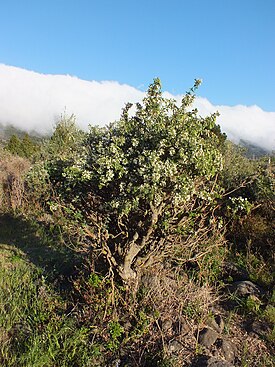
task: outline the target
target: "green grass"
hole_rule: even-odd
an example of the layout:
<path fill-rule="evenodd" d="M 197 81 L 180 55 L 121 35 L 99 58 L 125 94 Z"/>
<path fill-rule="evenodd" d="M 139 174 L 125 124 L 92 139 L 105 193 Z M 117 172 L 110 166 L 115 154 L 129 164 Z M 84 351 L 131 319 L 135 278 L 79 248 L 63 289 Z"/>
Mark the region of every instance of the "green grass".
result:
<path fill-rule="evenodd" d="M 141 308 L 137 308 L 129 330 L 124 329 L 125 317 L 122 311 L 108 304 L 112 290 L 110 281 L 97 273 L 92 273 L 86 280 L 85 273 L 80 270 L 74 279 L 75 266 L 80 261 L 75 254 L 60 243 L 58 236 L 54 230 L 43 228 L 42 223 L 35 223 L 20 217 L 14 217 L 0 214 L 0 367 L 87 367 L 105 366 L 122 351 L 136 352 L 134 359 L 140 352 L 137 348 L 145 349 L 143 341 L 149 338 L 150 320 L 142 300 L 146 293 L 140 294 Z M 274 324 L 275 292 L 272 297 L 270 293 L 261 300 L 251 297 L 244 299 L 233 295 L 236 307 L 231 313 L 238 312 L 245 317 L 264 320 L 270 325 Z M 180 311 L 188 319 L 200 324 L 203 312 L 199 296 L 194 293 L 187 306 Z M 142 357 L 144 362 L 141 366 L 171 365 L 169 359 L 164 359 L 159 345 L 156 358 L 154 349 L 148 349 Z M 254 257 L 242 256 L 243 265 L 250 269 L 264 269 L 265 279 L 270 273 L 268 268 L 264 268 Z M 212 275 L 211 280 L 215 281 L 220 273 L 214 260 L 206 268 L 201 264 L 205 276 Z M 245 346 L 243 351 L 242 366 L 254 366 L 249 347 Z M 271 367 L 273 362 L 270 356 L 264 353 L 258 357 L 260 366 Z M 267 346 L 274 344 L 274 328 L 266 338 Z M 234 322 L 230 315 L 225 331 L 229 335 Z M 220 260 L 223 256 L 223 251 L 214 255 Z M 201 290 L 198 280 L 198 291 Z M 122 291 L 117 300 L 121 299 Z M 156 334 L 155 340 L 160 335 Z"/>
<path fill-rule="evenodd" d="M 57 278 L 63 278 L 69 275 L 74 271 L 74 267 L 77 261 L 75 253 L 71 251 L 65 246 L 61 245 L 57 234 L 52 230 L 48 229 L 46 230 L 41 223 L 37 223 L 26 219 L 22 217 L 16 217 L 9 215 L 0 215 L 0 243 L 9 244 L 20 250 L 22 250 L 30 262 L 42 269 L 44 274 L 47 274 L 47 278 L 53 280 Z M 14 253 L 14 257 L 18 254 Z"/>
<path fill-rule="evenodd" d="M 64 261 L 56 250 L 50 249 L 48 242 L 44 243 L 45 248 L 43 248 L 43 240 L 27 229 L 32 236 L 25 237 L 23 229 L 27 226 L 19 221 L 10 221 L 5 220 L 5 226 L 0 226 L 0 365 L 4 367 L 79 367 L 96 366 L 99 356 L 95 355 L 98 350 L 90 340 L 90 329 L 79 324 L 76 317 L 66 311 L 70 303 L 55 287 L 54 277 L 60 278 L 63 271 L 68 269 L 64 267 L 58 270 L 58 264 L 64 265 Z M 3 243 L 3 238 L 11 240 Z M 29 248 L 35 249 L 31 255 Z"/>

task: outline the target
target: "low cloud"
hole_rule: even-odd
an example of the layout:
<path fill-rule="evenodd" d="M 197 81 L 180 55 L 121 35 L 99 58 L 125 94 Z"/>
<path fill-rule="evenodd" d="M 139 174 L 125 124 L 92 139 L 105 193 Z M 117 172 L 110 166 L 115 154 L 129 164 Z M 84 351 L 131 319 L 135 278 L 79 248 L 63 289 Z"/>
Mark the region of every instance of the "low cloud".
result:
<path fill-rule="evenodd" d="M 217 119 L 217 121 L 220 125 L 222 129 L 227 135 L 229 139 L 237 143 L 242 139 L 248 141 L 268 150 L 275 150 L 275 112 L 266 112 L 256 105 L 248 106 L 241 105 L 231 106 L 219 105 L 213 106 L 206 98 L 198 97 L 195 103 L 202 116 L 218 111 L 220 115 Z"/>
<path fill-rule="evenodd" d="M 86 129 L 89 124 L 103 125 L 119 118 L 122 109 L 126 102 L 137 102 L 143 98 L 144 93 L 133 87 L 113 81 L 85 81 L 69 75 L 45 75 L 19 68 L 0 64 L 0 123 L 5 124 L 11 124 L 22 129 L 29 131 L 33 130 L 39 133 L 45 133 L 50 131 L 62 113 L 75 114 L 80 127 Z M 197 97 L 195 104 L 202 116 L 219 110 L 220 115 L 217 121 L 231 140 L 237 142 L 241 139 L 247 140 L 264 148 L 271 150 L 275 148 L 275 112 L 267 112 L 256 106 L 216 106 L 212 104 L 205 98 Z M 178 101 L 182 96 L 174 96 Z"/>

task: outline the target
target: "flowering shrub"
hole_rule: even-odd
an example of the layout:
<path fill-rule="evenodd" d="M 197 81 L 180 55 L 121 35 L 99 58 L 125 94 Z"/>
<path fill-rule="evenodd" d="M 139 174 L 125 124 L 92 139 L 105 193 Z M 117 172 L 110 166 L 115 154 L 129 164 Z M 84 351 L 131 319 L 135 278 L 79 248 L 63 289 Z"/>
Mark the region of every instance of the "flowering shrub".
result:
<path fill-rule="evenodd" d="M 168 234 L 172 232 L 195 200 L 214 201 L 216 192 L 211 180 L 222 167 L 222 158 L 218 148 L 220 137 L 215 121 L 216 113 L 205 118 L 199 117 L 196 109 L 190 110 L 194 98 L 194 92 L 200 82 L 196 81 L 194 87 L 183 97 L 180 107 L 175 101 L 162 96 L 160 80 L 156 79 L 150 86 L 142 104 L 136 104 L 134 114 L 132 111 L 132 104 L 127 104 L 122 113 L 120 120 L 106 127 L 92 127 L 88 137 L 88 152 L 86 165 L 84 171 L 90 193 L 100 201 L 100 206 L 90 208 L 97 212 L 96 223 L 90 218 L 89 224 L 96 236 L 99 234 L 98 229 L 99 222 L 105 233 L 103 248 L 109 262 L 117 271 L 124 281 L 135 278 L 138 267 L 146 262 L 158 247 L 158 255 L 165 246 Z M 102 245 L 102 229 L 100 232 Z"/>
<path fill-rule="evenodd" d="M 67 202 L 71 211 L 72 205 L 83 213 L 83 225 L 89 237 L 92 248 L 100 248 L 108 263 L 124 282 L 131 283 L 136 277 L 139 268 L 149 261 L 151 257 L 159 256 L 165 248 L 167 240 L 196 202 L 214 202 L 216 196 L 215 183 L 213 179 L 222 166 L 222 158 L 219 148 L 221 137 L 220 131 L 215 124 L 216 113 L 202 119 L 196 109 L 191 109 L 194 98 L 194 92 L 200 83 L 196 81 L 194 86 L 183 98 L 179 106 L 174 100 L 163 98 L 160 81 L 155 79 L 142 103 L 137 103 L 133 112 L 131 103 L 126 105 L 119 120 L 106 127 L 91 127 L 89 135 L 82 134 L 75 128 L 74 121 L 60 121 L 48 146 L 49 157 L 45 160 L 48 176 L 58 197 L 63 200 L 63 204 Z"/>
<path fill-rule="evenodd" d="M 147 204 L 147 210 L 150 202 L 155 206 L 159 206 L 165 200 L 170 200 L 177 206 L 189 200 L 195 194 L 200 195 L 202 190 L 195 186 L 201 178 L 208 180 L 221 168 L 221 155 L 216 147 L 218 143 L 218 137 L 214 132 L 216 115 L 214 114 L 204 119 L 199 117 L 196 110 L 187 111 L 194 99 L 194 95 L 189 93 L 183 98 L 181 106 L 177 107 L 176 102 L 162 97 L 160 81 L 156 80 L 149 88 L 148 93 L 143 101 L 143 105 L 137 103 L 135 116 L 131 116 L 130 112 L 132 105 L 128 104 L 125 108 L 119 121 L 106 128 L 92 128 L 89 137 L 90 152 L 89 157 L 89 167 L 92 171 L 91 175 L 95 190 L 107 200 L 111 207 L 117 209 L 120 214 L 127 214 L 137 209 L 144 200 Z"/>

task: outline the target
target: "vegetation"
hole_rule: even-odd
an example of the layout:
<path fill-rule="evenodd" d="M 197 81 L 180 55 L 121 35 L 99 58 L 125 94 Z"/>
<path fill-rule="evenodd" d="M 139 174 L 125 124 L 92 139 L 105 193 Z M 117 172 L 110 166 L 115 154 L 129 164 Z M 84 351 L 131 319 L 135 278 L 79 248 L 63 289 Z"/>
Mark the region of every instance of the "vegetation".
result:
<path fill-rule="evenodd" d="M 24 158 L 28 158 L 28 159 L 32 158 L 39 148 L 39 145 L 31 139 L 29 135 L 26 132 L 21 140 L 17 135 L 13 134 L 10 138 L 6 146 L 5 145 L 5 149 L 15 155 L 17 155 Z"/>
<path fill-rule="evenodd" d="M 135 116 L 129 116 L 130 104 L 126 106 L 119 121 L 105 128 L 92 128 L 87 138 L 87 151 L 70 160 L 66 156 L 66 162 L 55 161 L 50 163 L 50 181 L 54 183 L 56 192 L 60 194 L 65 203 L 69 202 L 74 211 L 80 210 L 85 220 L 86 232 L 90 232 L 94 247 L 99 247 L 111 268 L 128 286 L 138 277 L 140 270 L 146 263 L 155 261 L 152 256 L 160 257 L 177 232 L 181 230 L 183 219 L 198 200 L 212 202 L 215 196 L 213 179 L 221 165 L 221 155 L 217 147 L 218 139 L 215 130 L 215 115 L 203 119 L 197 116 L 197 111 L 186 112 L 193 100 L 191 92 L 183 98 L 181 106 L 177 107 L 174 101 L 164 99 L 161 94 L 160 83 L 157 79 L 150 87 L 142 105 L 137 103 Z M 57 130 L 52 142 L 60 138 Z M 80 191 L 82 196 L 78 197 Z"/>
<path fill-rule="evenodd" d="M 126 105 L 119 120 L 103 128 L 92 126 L 87 134 L 76 127 L 74 116 L 62 116 L 52 136 L 38 148 L 31 144 L 27 135 L 22 139 L 11 137 L 5 149 L 0 152 L 1 229 L 0 312 L 0 360 L 4 366 L 158 366 L 195 365 L 201 355 L 210 356 L 219 343 L 206 350 L 199 343 L 201 330 L 218 314 L 227 321 L 224 333 L 240 344 L 246 332 L 243 325 L 258 322 L 264 331 L 255 345 L 239 347 L 234 356 L 235 366 L 271 366 L 274 343 L 274 239 L 274 157 L 250 159 L 243 150 L 228 141 L 215 122 L 216 114 L 203 118 L 191 107 L 199 81 L 184 96 L 180 105 L 162 96 L 160 80 L 155 79 L 141 105 Z M 250 281 L 258 293 L 242 295 L 229 291 L 240 281 Z"/>

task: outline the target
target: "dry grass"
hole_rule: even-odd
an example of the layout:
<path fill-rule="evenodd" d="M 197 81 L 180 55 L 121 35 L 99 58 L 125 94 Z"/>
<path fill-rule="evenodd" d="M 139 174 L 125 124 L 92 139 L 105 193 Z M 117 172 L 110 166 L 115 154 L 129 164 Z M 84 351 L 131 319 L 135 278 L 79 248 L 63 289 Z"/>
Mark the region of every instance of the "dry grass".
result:
<path fill-rule="evenodd" d="M 136 347 L 138 364 L 140 366 L 147 366 L 143 359 L 146 354 L 152 356 L 152 358 L 170 358 L 173 353 L 174 363 L 175 367 L 177 358 L 182 367 L 183 360 L 190 364 L 196 354 L 198 346 L 198 332 L 216 304 L 218 300 L 217 291 L 207 284 L 199 286 L 195 281 L 190 279 L 185 275 L 178 276 L 172 269 L 165 269 L 160 263 L 159 265 L 147 270 L 141 279 L 141 286 L 139 291 L 141 295 L 137 311 L 143 310 L 147 315 L 151 315 L 150 323 L 141 340 L 141 344 L 137 343 Z M 181 349 L 176 359 L 173 350 L 173 343 L 181 343 Z"/>
<path fill-rule="evenodd" d="M 203 318 L 207 313 L 209 309 L 218 299 L 213 288 L 208 285 L 207 283 L 199 287 L 197 283 L 191 279 L 188 279 L 187 274 L 178 275 L 173 271 L 165 268 L 160 264 L 159 266 L 147 271 L 142 278 L 142 283 L 146 290 L 146 295 L 143 302 L 152 302 L 160 314 L 172 319 L 175 320 L 175 316 L 188 315 L 189 313 L 198 318 Z"/>
<path fill-rule="evenodd" d="M 16 156 L 14 156 L 2 150 L 0 152 L 0 208 L 5 211 L 15 211 L 20 208 L 24 207 L 26 203 L 24 181 L 24 176 L 30 167 L 30 162 L 26 159 Z"/>

